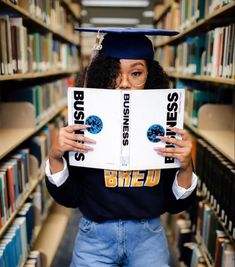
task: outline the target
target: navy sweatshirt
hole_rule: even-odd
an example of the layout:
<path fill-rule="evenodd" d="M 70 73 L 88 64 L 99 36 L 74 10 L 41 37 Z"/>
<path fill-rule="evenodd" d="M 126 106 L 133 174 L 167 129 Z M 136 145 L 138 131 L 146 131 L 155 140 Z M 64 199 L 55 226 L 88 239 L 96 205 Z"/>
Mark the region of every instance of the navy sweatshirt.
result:
<path fill-rule="evenodd" d="M 177 200 L 172 191 L 172 187 L 177 169 L 148 170 L 138 171 L 114 171 L 98 169 L 74 167 L 68 164 L 69 176 L 63 185 L 58 187 L 51 183 L 46 177 L 46 184 L 49 192 L 54 199 L 60 204 L 67 207 L 79 208 L 83 215 L 92 220 L 98 222 L 111 219 L 142 219 L 158 217 L 165 212 L 176 213 L 183 211 L 192 203 L 195 197 L 196 188 L 188 198 Z"/>

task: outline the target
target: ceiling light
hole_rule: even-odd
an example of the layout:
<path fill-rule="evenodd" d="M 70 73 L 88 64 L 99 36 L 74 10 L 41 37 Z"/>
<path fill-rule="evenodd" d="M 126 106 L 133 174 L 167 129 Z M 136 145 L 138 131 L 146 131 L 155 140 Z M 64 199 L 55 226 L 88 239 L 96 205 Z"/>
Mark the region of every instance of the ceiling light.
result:
<path fill-rule="evenodd" d="M 89 23 L 82 23 L 81 27 L 87 28 L 92 27 L 93 27 L 93 25 Z M 86 32 L 81 32 L 81 34 L 84 33 Z"/>
<path fill-rule="evenodd" d="M 91 18 L 90 21 L 90 23 L 95 24 L 121 24 L 119 25 L 124 24 L 131 25 L 135 24 L 133 25 L 139 24 L 139 19 L 135 18 Z"/>
<path fill-rule="evenodd" d="M 81 16 L 83 16 L 83 17 L 87 15 L 88 14 L 87 10 L 83 9 L 82 11 L 81 9 Z"/>
<path fill-rule="evenodd" d="M 150 10 L 146 11 L 143 12 L 143 17 L 153 17 L 154 16 L 154 12 Z"/>
<path fill-rule="evenodd" d="M 139 24 L 135 26 L 138 28 L 153 28 L 153 25 L 151 24 Z"/>
<path fill-rule="evenodd" d="M 83 0 L 82 3 L 83 6 L 98 7 L 146 7 L 149 5 L 149 1 L 145 0 L 141 1 L 142 0 L 136 1 L 138 0 L 130 1 L 119 1 L 109 0 L 111 1 L 100 0 L 94 1 L 96 0 Z"/>

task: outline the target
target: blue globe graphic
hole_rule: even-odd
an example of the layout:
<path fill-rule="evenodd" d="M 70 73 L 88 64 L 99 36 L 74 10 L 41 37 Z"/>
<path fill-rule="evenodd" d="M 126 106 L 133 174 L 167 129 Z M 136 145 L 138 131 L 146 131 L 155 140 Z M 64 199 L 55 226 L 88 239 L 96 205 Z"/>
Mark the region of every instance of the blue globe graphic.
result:
<path fill-rule="evenodd" d="M 147 133 L 147 137 L 149 140 L 150 141 L 156 143 L 160 141 L 161 140 L 156 137 L 158 136 L 163 136 L 165 135 L 165 131 L 163 127 L 161 125 L 157 124 L 154 124 L 148 128 Z"/>
<path fill-rule="evenodd" d="M 103 126 L 102 120 L 97 116 L 96 115 L 92 115 L 88 117 L 87 117 L 85 121 L 86 126 L 87 125 L 88 125 L 92 126 L 86 130 L 92 134 L 97 134 L 102 130 Z"/>

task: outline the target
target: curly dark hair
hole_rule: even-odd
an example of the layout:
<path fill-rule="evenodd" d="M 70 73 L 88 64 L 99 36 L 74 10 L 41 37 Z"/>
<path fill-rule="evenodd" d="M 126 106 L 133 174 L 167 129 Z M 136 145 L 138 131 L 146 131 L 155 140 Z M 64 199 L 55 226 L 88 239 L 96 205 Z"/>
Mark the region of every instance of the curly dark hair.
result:
<path fill-rule="evenodd" d="M 94 58 L 88 68 L 86 68 L 84 72 L 80 75 L 76 83 L 76 86 L 84 87 L 93 88 L 104 88 L 111 89 L 115 88 L 115 81 L 119 73 L 120 67 L 120 60 L 115 58 L 110 57 L 106 57 L 98 55 L 98 56 Z M 159 62 L 152 60 L 146 60 L 148 71 L 148 75 L 145 86 L 145 89 L 164 89 L 170 87 L 170 83 L 167 75 L 164 71 L 162 67 L 160 66 Z"/>

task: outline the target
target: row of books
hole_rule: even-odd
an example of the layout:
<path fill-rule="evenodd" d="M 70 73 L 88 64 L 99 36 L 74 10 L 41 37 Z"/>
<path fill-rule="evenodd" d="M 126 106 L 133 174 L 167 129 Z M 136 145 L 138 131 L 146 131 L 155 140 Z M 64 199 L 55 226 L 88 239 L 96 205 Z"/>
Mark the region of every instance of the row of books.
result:
<path fill-rule="evenodd" d="M 161 12 L 161 8 L 166 8 L 167 5 L 169 5 L 168 1 L 163 1 L 167 3 L 160 5 L 156 5 L 154 18 L 157 20 L 157 23 L 155 24 L 156 28 L 173 29 L 182 32 L 193 26 L 197 22 L 209 16 L 231 2 L 233 0 L 210 0 L 206 1 L 198 0 L 181 0 L 179 1 L 172 1 L 168 10 L 164 16 L 159 20 L 158 18 Z M 162 37 L 155 37 L 155 44 L 157 45 L 163 41 L 167 41 L 170 37 Z"/>
<path fill-rule="evenodd" d="M 166 228 L 170 228 L 172 238 L 171 243 L 173 245 L 175 254 L 176 254 L 181 266 L 189 267 L 208 266 L 209 261 L 211 266 L 216 267 L 223 267 L 234 266 L 235 260 L 235 249 L 234 245 L 223 230 L 217 218 L 206 201 L 199 199 L 197 210 L 196 224 L 192 221 L 188 213 L 184 212 L 176 215 L 171 215 L 167 214 L 168 218 Z M 195 212 L 195 207 L 188 212 Z"/>
<path fill-rule="evenodd" d="M 230 204 L 235 202 L 234 196 L 235 188 L 235 169 L 231 162 L 225 158 L 203 140 L 192 136 L 195 142 L 194 153 L 196 156 L 193 163 L 196 167 L 196 172 L 199 177 L 198 190 L 197 197 L 191 207 L 185 212 L 175 215 L 171 215 L 167 214 L 168 220 L 164 219 L 164 223 L 171 233 L 171 242 L 182 266 L 207 266 L 210 261 L 209 266 L 220 267 L 235 266 L 235 229 L 234 225 L 235 212 L 234 205 Z"/>
<path fill-rule="evenodd" d="M 26 202 L 16 219 L 14 221 L 12 225 L 8 230 L 4 236 L 0 240 L 0 248 L 1 246 L 0 255 L 0 260 L 3 264 L 0 266 L 4 266 L 11 267 L 20 266 L 26 261 L 33 234 L 33 223 L 34 225 L 33 206 L 31 202 Z"/>
<path fill-rule="evenodd" d="M 159 20 L 159 17 L 163 11 L 161 11 L 169 5 L 169 3 L 167 3 L 160 5 L 156 5 L 155 8 L 154 13 L 154 17 L 157 21 L 157 25 L 156 23 L 157 28 L 164 29 L 166 29 L 179 30 L 180 20 L 180 10 L 178 2 L 172 1 L 172 3 L 170 3 L 170 7 L 168 12 L 161 18 Z"/>
<path fill-rule="evenodd" d="M 77 22 L 69 11 L 66 8 L 62 3 L 64 1 L 56 1 L 38 0 L 34 1 L 30 0 L 18 0 L 14 1 L 16 5 L 28 12 L 31 16 L 38 19 L 53 29 L 65 34 L 70 37 L 76 42 L 78 42 L 78 35 L 74 33 L 72 25 L 73 25 Z M 76 4 L 75 2 L 70 4 L 75 14 L 79 17 L 80 15 L 80 6 L 78 2 Z"/>
<path fill-rule="evenodd" d="M 233 1 L 231 0 L 209 0 L 205 1 L 199 0 L 181 0 L 180 3 L 180 28 L 179 28 L 181 31 L 186 29 L 190 27 L 195 23 L 200 20 L 207 17 L 214 12 L 219 10 L 219 9 Z"/>
<path fill-rule="evenodd" d="M 201 248 L 198 243 L 194 242 L 194 239 L 191 225 L 191 221 L 186 218 L 177 218 L 175 222 L 174 221 L 174 226 L 175 244 L 178 252 L 178 256 L 179 260 L 182 264 L 181 263 L 182 266 L 191 267 L 202 267 L 207 266 L 205 260 L 204 256 L 203 256 Z"/>
<path fill-rule="evenodd" d="M 186 74 L 191 74 L 206 75 L 214 77 L 219 77 L 230 78 L 235 77 L 235 50 L 234 46 L 235 38 L 235 24 L 232 24 L 226 27 L 220 27 L 206 33 L 206 35 L 197 36 L 193 38 L 187 38 L 186 42 L 180 44 L 177 48 L 177 52 L 175 68 L 176 72 Z"/>
<path fill-rule="evenodd" d="M 2 227 L 11 216 L 21 203 L 22 199 L 24 195 L 29 189 L 30 185 L 29 172 L 29 149 L 27 148 L 17 150 L 17 151 L 9 156 L 8 160 L 0 162 L 0 227 Z"/>
<path fill-rule="evenodd" d="M 224 231 L 217 217 L 211 207 L 206 200 L 201 200 L 198 204 L 198 211 L 196 233 L 197 239 L 201 244 L 203 249 L 212 263 L 214 267 L 229 266 L 234 266 L 235 262 L 235 248 L 231 241 L 227 235 Z"/>
<path fill-rule="evenodd" d="M 17 217 L 4 235 L 0 238 L 0 266 L 9 267 L 22 266 L 25 262 L 24 266 L 36 266 L 38 267 L 43 266 L 41 259 L 40 253 L 33 251 L 34 252 L 29 252 L 37 236 L 48 213 L 50 207 L 52 203 L 52 199 L 49 194 L 46 187 L 45 180 L 42 180 L 36 187 L 21 209 L 17 211 L 17 207 L 13 210 L 17 213 Z M 27 170 L 29 183 L 34 179 L 39 179 L 39 174 L 43 173 L 44 165 L 45 161 L 48 156 L 49 149 L 54 139 L 58 127 L 62 127 L 65 122 L 65 115 L 59 115 L 44 127 L 34 136 L 25 142 L 20 146 L 20 150 L 15 151 L 13 155 L 17 155 L 21 151 L 21 147 L 27 147 L 27 151 L 30 158 L 27 166 Z M 17 192 L 17 181 L 13 180 L 13 193 Z M 5 196 L 1 194 L 0 201 L 3 199 L 5 200 Z M 4 161 L 11 160 L 10 155 Z M 7 207 L 1 205 L 1 211 Z M 22 201 L 19 201 L 19 205 L 22 205 Z M 9 217 L 4 220 L 6 221 L 11 217 Z M 32 166 L 37 162 L 36 166 Z M 0 193 L 4 193 L 1 189 Z M 0 164 L 4 164 L 2 161 Z M 22 167 L 20 164 L 18 167 Z M 23 192 L 24 195 L 27 192 Z"/>
<path fill-rule="evenodd" d="M 64 115 L 59 115 L 51 122 L 46 125 L 35 135 L 20 145 L 20 148 L 13 152 L 0 162 L 0 228 L 7 222 L 15 211 L 17 211 L 22 202 L 25 197 L 25 195 L 33 185 L 33 181 L 38 180 L 40 174 L 44 172 L 45 161 L 48 157 L 49 150 L 54 139 L 57 129 L 63 125 L 65 120 Z"/>
<path fill-rule="evenodd" d="M 27 259 L 24 265 L 24 267 L 43 267 L 42 258 L 41 260 L 41 255 L 40 251 L 36 250 L 31 250 L 29 254 Z"/>
<path fill-rule="evenodd" d="M 226 89 L 220 90 L 220 88 L 211 86 L 207 86 L 203 85 L 203 84 L 199 86 L 198 83 L 190 81 L 177 81 L 176 86 L 176 87 L 180 88 L 184 88 L 186 89 L 185 94 L 185 118 L 186 116 L 188 122 L 195 127 L 198 127 L 198 121 L 199 111 L 202 106 L 206 104 L 225 104 L 230 105 L 232 104 L 231 91 L 232 90 Z"/>
<path fill-rule="evenodd" d="M 186 267 L 207 267 L 205 259 L 200 246 L 194 239 L 192 228 L 192 224 L 186 213 L 183 212 L 176 215 L 164 214 L 162 217 L 163 224 L 166 229 L 166 231 L 170 234 L 171 238 L 169 240 L 170 245 L 172 249 L 172 252 L 176 257 L 179 262 L 179 266 Z"/>
<path fill-rule="evenodd" d="M 171 47 L 167 46 L 163 48 L 158 48 L 155 56 L 162 64 L 165 69 L 169 71 L 174 71 L 179 74 L 198 75 L 205 75 L 213 77 L 234 78 L 235 76 L 235 50 L 234 46 L 235 40 L 235 24 L 232 24 L 226 27 L 219 27 L 204 34 L 193 37 L 188 37 L 185 42 L 181 43 L 176 47 Z"/>
<path fill-rule="evenodd" d="M 28 140 L 23 143 L 22 146 L 28 147 L 30 155 L 33 155 L 37 160 L 38 166 L 37 170 L 38 170 L 37 176 L 38 175 L 44 171 L 45 161 L 47 160 L 52 143 L 53 144 L 58 128 L 60 128 L 65 125 L 66 120 L 65 115 L 61 114 L 54 118 L 52 122 L 47 123 L 38 133 Z"/>
<path fill-rule="evenodd" d="M 230 204 L 235 202 L 235 170 L 234 165 L 203 140 L 199 138 L 197 142 L 196 155 L 196 171 L 200 179 L 199 188 L 205 198 L 211 206 L 219 219 L 233 239 L 235 240 L 235 206 Z"/>
<path fill-rule="evenodd" d="M 54 142 L 55 136 L 59 128 L 65 125 L 66 119 L 64 115 L 60 114 L 50 122 L 46 124 L 43 128 L 32 137 L 26 141 L 22 144 L 20 145 L 23 147 L 27 147 L 29 150 L 30 156 L 33 156 L 37 161 L 37 176 L 44 172 L 45 162 L 47 159 L 49 155 L 49 151 L 53 142 Z"/>
<path fill-rule="evenodd" d="M 64 78 L 56 81 L 39 85 L 31 86 L 33 87 L 14 88 L 11 90 L 3 91 L 2 98 L 2 104 L 6 103 L 19 102 L 23 103 L 24 102 L 28 102 L 32 104 L 34 112 L 35 120 L 35 125 L 39 123 L 49 115 L 54 112 L 55 108 L 59 108 L 65 104 L 67 97 L 67 86 L 71 83 L 71 79 L 74 80 L 74 78 Z"/>
<path fill-rule="evenodd" d="M 53 34 L 51 32 L 44 34 L 37 32 L 30 32 L 30 30 L 24 26 L 22 17 L 18 17 L 15 15 L 5 15 L 0 13 L 0 75 L 10 75 L 16 73 L 26 73 L 47 71 L 70 70 L 78 69 L 78 47 L 72 44 L 64 43 L 53 38 Z"/>
<path fill-rule="evenodd" d="M 10 267 L 23 266 L 27 266 L 30 264 L 34 266 L 40 267 L 41 261 L 40 253 L 35 251 L 30 251 L 34 242 L 37 237 L 38 230 L 37 227 L 41 227 L 44 220 L 46 216 L 48 211 L 48 207 L 51 202 L 51 199 L 48 194 L 44 197 L 44 192 L 46 189 L 45 181 L 42 181 L 38 186 L 36 190 L 29 198 L 18 213 L 12 224 L 4 235 L 0 238 L 0 266 L 6 267 Z"/>

